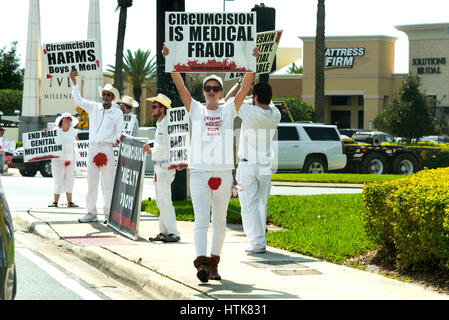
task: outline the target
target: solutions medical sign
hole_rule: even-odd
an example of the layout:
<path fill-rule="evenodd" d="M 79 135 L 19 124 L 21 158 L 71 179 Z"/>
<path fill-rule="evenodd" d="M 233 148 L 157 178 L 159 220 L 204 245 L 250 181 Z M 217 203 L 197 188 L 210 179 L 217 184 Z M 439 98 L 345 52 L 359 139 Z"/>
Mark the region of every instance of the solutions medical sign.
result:
<path fill-rule="evenodd" d="M 365 52 L 365 48 L 359 48 L 325 48 L 325 68 L 329 69 L 332 68 L 352 68 L 353 66 L 355 57 L 364 56 Z"/>

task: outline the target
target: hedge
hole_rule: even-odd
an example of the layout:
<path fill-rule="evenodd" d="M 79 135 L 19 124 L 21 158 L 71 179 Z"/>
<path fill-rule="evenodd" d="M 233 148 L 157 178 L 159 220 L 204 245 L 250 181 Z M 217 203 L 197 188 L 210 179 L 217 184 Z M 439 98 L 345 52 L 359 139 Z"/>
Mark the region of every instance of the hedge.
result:
<path fill-rule="evenodd" d="M 381 183 L 368 184 L 361 193 L 366 210 L 363 216 L 365 223 L 365 230 L 370 238 L 379 245 L 389 250 L 400 268 L 425 271 L 430 270 L 440 270 L 449 271 L 449 168 L 437 168 L 424 170 L 402 179 Z"/>

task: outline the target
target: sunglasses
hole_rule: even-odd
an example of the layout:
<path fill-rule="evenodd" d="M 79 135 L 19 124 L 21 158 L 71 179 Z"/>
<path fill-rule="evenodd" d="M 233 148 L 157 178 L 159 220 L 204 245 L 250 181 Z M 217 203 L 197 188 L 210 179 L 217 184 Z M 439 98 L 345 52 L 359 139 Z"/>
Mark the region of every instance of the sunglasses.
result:
<path fill-rule="evenodd" d="M 110 97 L 113 95 L 110 93 L 104 92 L 103 91 L 102 96 Z"/>
<path fill-rule="evenodd" d="M 217 86 L 204 86 L 203 89 L 207 92 L 211 91 L 212 89 L 215 92 L 219 92 L 221 89 L 221 87 Z"/>
<path fill-rule="evenodd" d="M 161 107 L 153 104 L 152 107 L 153 110 Z"/>

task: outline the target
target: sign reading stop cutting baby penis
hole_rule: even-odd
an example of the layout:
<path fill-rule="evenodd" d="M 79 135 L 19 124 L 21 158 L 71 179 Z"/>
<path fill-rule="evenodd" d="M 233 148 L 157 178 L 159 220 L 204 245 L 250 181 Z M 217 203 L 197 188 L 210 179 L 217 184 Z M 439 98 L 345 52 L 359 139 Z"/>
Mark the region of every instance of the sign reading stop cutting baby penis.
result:
<path fill-rule="evenodd" d="M 166 72 L 256 72 L 256 60 L 252 53 L 256 45 L 256 13 L 197 13 L 175 12 L 166 12 L 165 21 L 165 46 L 169 49 L 169 53 L 166 57 Z"/>
<path fill-rule="evenodd" d="M 51 43 L 42 45 L 43 51 L 44 66 L 46 67 L 46 78 L 50 80 L 53 76 L 68 75 L 71 70 L 78 71 L 79 75 L 94 74 L 98 74 L 102 72 L 101 67 L 100 54 L 97 48 L 96 42 L 92 40 L 84 40 L 80 41 L 75 41 L 60 43 Z"/>

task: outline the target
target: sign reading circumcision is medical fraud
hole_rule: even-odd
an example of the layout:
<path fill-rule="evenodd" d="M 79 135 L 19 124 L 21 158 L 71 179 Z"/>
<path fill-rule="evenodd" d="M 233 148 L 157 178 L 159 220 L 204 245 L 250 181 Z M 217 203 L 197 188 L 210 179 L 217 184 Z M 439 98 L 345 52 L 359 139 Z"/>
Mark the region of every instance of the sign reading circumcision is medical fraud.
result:
<path fill-rule="evenodd" d="M 83 40 L 77 41 L 59 43 L 42 44 L 43 54 L 43 58 L 45 61 L 46 70 L 43 72 L 46 74 L 46 78 L 49 79 L 55 76 L 68 75 L 71 70 L 78 71 L 79 75 L 94 74 L 99 74 L 102 72 L 98 49 L 96 41 L 90 40 Z"/>
<path fill-rule="evenodd" d="M 132 137 L 125 136 L 120 144 L 120 148 L 118 156 L 118 163 L 116 172 L 111 205 L 108 221 L 108 225 L 128 237 L 134 240 L 138 240 L 138 230 L 141 207 L 141 197 L 144 177 L 145 157 L 143 150 L 144 142 Z"/>
<path fill-rule="evenodd" d="M 30 132 L 22 134 L 22 138 L 24 151 L 24 162 L 28 162 L 52 159 L 53 158 L 62 158 L 64 154 L 62 138 L 59 134 L 59 130 L 49 130 L 45 132 L 43 131 Z"/>
<path fill-rule="evenodd" d="M 175 12 L 166 12 L 165 21 L 165 45 L 169 50 L 169 54 L 166 58 L 165 72 L 256 72 L 256 58 L 252 55 L 256 44 L 256 12 L 246 13 L 197 13 Z"/>
<path fill-rule="evenodd" d="M 169 145 L 169 169 L 173 169 L 176 168 L 180 170 L 188 167 L 188 163 L 190 148 L 189 115 L 185 107 L 179 107 L 175 108 L 171 108 L 167 110 L 167 116 L 169 121 L 168 125 Z"/>

